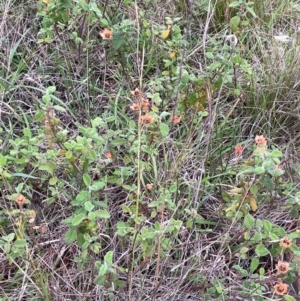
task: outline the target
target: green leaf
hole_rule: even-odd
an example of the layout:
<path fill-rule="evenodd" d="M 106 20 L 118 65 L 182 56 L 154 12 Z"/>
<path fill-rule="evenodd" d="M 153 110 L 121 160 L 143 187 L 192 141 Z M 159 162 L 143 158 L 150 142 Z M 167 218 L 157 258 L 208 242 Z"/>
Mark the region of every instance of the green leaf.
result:
<path fill-rule="evenodd" d="M 195 92 L 192 92 L 188 94 L 187 100 L 188 104 L 192 105 L 196 104 L 198 100 L 197 95 Z"/>
<path fill-rule="evenodd" d="M 146 145 L 142 145 L 141 148 L 142 151 L 151 155 L 154 153 L 154 149 L 151 147 Z"/>
<path fill-rule="evenodd" d="M 235 1 L 231 3 L 230 2 L 229 7 L 234 8 L 240 6 L 240 5 L 239 1 Z"/>
<path fill-rule="evenodd" d="M 49 185 L 53 186 L 54 185 L 57 183 L 58 179 L 56 176 L 55 177 L 51 177 L 49 180 Z"/>
<path fill-rule="evenodd" d="M 77 226 L 86 218 L 86 214 L 85 213 L 81 213 L 79 214 L 74 216 L 72 220 L 72 224 L 73 226 Z"/>
<path fill-rule="evenodd" d="M 284 297 L 283 295 L 283 300 L 286 301 L 297 301 L 295 298 L 289 295 L 285 295 Z"/>
<path fill-rule="evenodd" d="M 298 218 L 299 217 L 299 213 L 297 209 L 293 207 L 292 207 L 290 211 L 290 214 L 292 218 Z"/>
<path fill-rule="evenodd" d="M 162 136 L 162 137 L 166 137 L 168 135 L 169 131 L 169 126 L 167 124 L 163 123 L 161 123 L 159 127 L 160 128 L 160 132 Z"/>
<path fill-rule="evenodd" d="M 100 209 L 96 211 L 95 210 L 95 214 L 97 217 L 106 219 L 110 218 L 110 215 L 107 211 Z"/>
<path fill-rule="evenodd" d="M 249 250 L 249 248 L 247 247 L 242 247 L 240 250 L 240 254 L 246 254 Z"/>
<path fill-rule="evenodd" d="M 90 188 L 92 191 L 96 191 L 100 190 L 105 187 L 105 182 L 99 181 L 98 182 L 94 182 L 90 187 Z"/>
<path fill-rule="evenodd" d="M 105 277 L 107 276 L 103 275 L 105 276 L 97 276 L 94 282 L 95 282 L 95 284 L 102 286 L 103 286 L 103 285 L 105 281 Z"/>
<path fill-rule="evenodd" d="M 74 227 L 71 228 L 66 232 L 65 237 L 65 242 L 68 244 L 70 244 L 76 240 L 77 234 L 77 229 Z"/>
<path fill-rule="evenodd" d="M 37 168 L 42 171 L 47 171 L 48 173 L 52 175 L 57 165 L 55 164 L 57 163 L 51 162 L 47 162 L 47 164 L 42 165 Z"/>
<path fill-rule="evenodd" d="M 276 235 L 280 237 L 286 237 L 287 235 L 285 229 L 283 227 L 277 226 L 278 227 L 273 227 L 273 228 L 272 232 Z"/>
<path fill-rule="evenodd" d="M 21 183 L 17 186 L 16 191 L 18 194 L 22 194 L 20 193 L 22 192 L 24 187 L 24 183 Z"/>
<path fill-rule="evenodd" d="M 115 146 L 126 145 L 128 144 L 128 139 L 120 138 L 116 139 L 115 139 L 111 141 L 110 142 L 111 146 Z"/>
<path fill-rule="evenodd" d="M 25 239 L 17 239 L 13 244 L 14 247 L 19 248 L 24 248 L 27 244 Z"/>
<path fill-rule="evenodd" d="M 118 32 L 114 33 L 112 41 L 112 46 L 114 51 L 116 51 L 126 43 L 128 43 L 128 40 L 124 38 L 124 33 L 122 32 Z"/>
<path fill-rule="evenodd" d="M 105 281 L 105 276 L 108 270 L 108 267 L 105 263 L 103 264 L 99 267 L 99 273 L 95 280 L 95 283 L 99 285 L 103 285 Z"/>
<path fill-rule="evenodd" d="M 8 253 L 6 254 L 10 253 L 11 249 L 11 244 L 9 243 L 5 243 L 4 245 L 4 249 L 5 253 Z"/>
<path fill-rule="evenodd" d="M 244 227 L 248 229 L 252 229 L 255 225 L 255 221 L 253 217 L 248 213 L 244 218 L 244 224 L 243 222 Z"/>
<path fill-rule="evenodd" d="M 284 170 L 280 169 L 275 169 L 271 170 L 268 170 L 268 173 L 273 177 L 279 177 L 284 174 Z"/>
<path fill-rule="evenodd" d="M 247 5 L 246 8 L 246 9 L 255 19 L 257 16 L 252 8 Z"/>
<path fill-rule="evenodd" d="M 162 102 L 162 100 L 159 94 L 160 93 L 154 93 L 152 97 L 153 100 L 156 105 L 159 106 Z"/>
<path fill-rule="evenodd" d="M 166 68 L 172 65 L 173 61 L 172 63 L 172 60 L 163 60 L 165 64 L 164 67 Z M 168 71 L 164 71 L 163 70 L 162 75 L 168 75 Z"/>
<path fill-rule="evenodd" d="M 54 104 L 53 109 L 60 112 L 66 112 L 66 109 L 61 106 L 57 105 L 55 105 Z"/>
<path fill-rule="evenodd" d="M 84 235 L 82 233 L 78 233 L 77 236 L 77 242 L 80 248 L 82 248 L 82 247 L 86 241 L 85 242 Z"/>
<path fill-rule="evenodd" d="M 235 64 L 240 64 L 241 63 L 241 59 L 240 55 L 236 54 L 235 53 L 232 57 L 232 62 Z"/>
<path fill-rule="evenodd" d="M 164 118 L 171 115 L 171 113 L 169 112 L 164 111 L 160 114 L 160 118 Z"/>
<path fill-rule="evenodd" d="M 235 17 L 231 18 L 229 25 L 232 31 L 234 32 L 238 31 L 238 27 L 240 23 L 240 21 L 241 21 L 239 16 L 233 16 Z"/>
<path fill-rule="evenodd" d="M 224 289 L 220 286 L 215 286 L 216 290 L 219 294 L 222 294 L 223 290 Z"/>
<path fill-rule="evenodd" d="M 129 226 L 128 223 L 127 223 L 120 221 L 118 222 L 117 223 L 117 234 L 122 237 L 128 234 L 128 233 L 132 233 L 134 230 L 134 228 Z"/>
<path fill-rule="evenodd" d="M 267 177 L 263 177 L 262 181 L 264 186 L 265 186 L 265 188 L 269 190 L 273 190 L 274 188 L 275 187 L 273 182 L 271 178 Z"/>
<path fill-rule="evenodd" d="M 134 184 L 130 185 L 123 185 L 123 187 L 125 190 L 132 191 L 136 191 L 137 190 L 137 186 Z"/>
<path fill-rule="evenodd" d="M 250 234 L 249 231 L 246 231 L 244 235 L 244 239 L 247 240 L 251 239 L 250 238 Z"/>
<path fill-rule="evenodd" d="M 269 233 L 269 238 L 271 241 L 275 241 L 279 239 L 277 235 L 273 233 Z"/>
<path fill-rule="evenodd" d="M 254 171 L 256 173 L 254 174 L 260 175 L 264 173 L 265 171 L 266 170 L 262 167 L 256 167 Z"/>
<path fill-rule="evenodd" d="M 15 234 L 14 233 L 10 233 L 10 234 L 6 236 L 2 236 L 2 239 L 7 242 L 10 242 L 14 240 L 15 236 Z"/>
<path fill-rule="evenodd" d="M 206 52 L 205 54 L 207 58 L 213 60 L 214 59 L 214 55 L 210 52 Z"/>
<path fill-rule="evenodd" d="M 188 228 L 192 228 L 194 224 L 194 223 L 193 219 L 189 219 L 188 221 L 187 219 L 186 226 Z"/>
<path fill-rule="evenodd" d="M 23 131 L 25 137 L 31 137 L 31 132 L 29 128 L 24 128 Z"/>
<path fill-rule="evenodd" d="M 252 185 L 250 188 L 250 192 L 254 195 L 256 195 L 258 192 L 258 186 L 256 185 Z"/>
<path fill-rule="evenodd" d="M 95 206 L 89 201 L 88 201 L 86 202 L 85 202 L 84 206 L 86 210 L 90 212 L 91 211 L 93 210 Z"/>
<path fill-rule="evenodd" d="M 242 22 L 240 23 L 242 27 L 244 27 L 248 26 L 250 22 L 248 21 L 250 20 L 242 20 L 244 21 L 240 21 Z"/>
<path fill-rule="evenodd" d="M 104 258 L 104 262 L 108 265 L 110 266 L 112 263 L 113 257 L 113 253 L 112 251 L 108 251 L 105 255 Z"/>
<path fill-rule="evenodd" d="M 87 201 L 89 198 L 89 192 L 84 190 L 80 192 L 76 197 L 76 199 L 71 202 L 71 204 L 76 206 L 81 205 L 83 205 L 85 201 Z"/>
<path fill-rule="evenodd" d="M 70 160 L 73 156 L 72 150 L 71 152 L 70 150 L 66 152 L 65 155 L 66 159 Z"/>
<path fill-rule="evenodd" d="M 264 228 L 267 232 L 271 232 L 272 230 L 272 223 L 268 220 L 264 220 L 263 222 Z"/>
<path fill-rule="evenodd" d="M 246 73 L 251 75 L 253 72 L 251 66 L 250 66 L 246 64 L 241 64 L 240 67 L 245 73 L 246 71 Z"/>
<path fill-rule="evenodd" d="M 99 276 L 104 276 L 108 270 L 108 266 L 104 263 L 105 264 L 102 264 L 99 270 Z"/>
<path fill-rule="evenodd" d="M 261 219 L 257 219 L 256 222 L 256 227 L 260 228 L 263 227 L 263 221 Z"/>
<path fill-rule="evenodd" d="M 222 66 L 221 62 L 215 62 L 217 61 L 214 62 L 207 67 L 207 69 L 213 71 L 221 67 Z"/>
<path fill-rule="evenodd" d="M 184 74 L 181 79 L 181 82 L 183 85 L 187 85 L 189 81 L 189 74 Z"/>
<path fill-rule="evenodd" d="M 224 76 L 223 79 L 224 84 L 231 84 L 232 82 L 232 76 L 228 74 Z"/>
<path fill-rule="evenodd" d="M 271 157 L 274 158 L 281 158 L 283 155 L 281 151 L 274 149 L 276 150 L 273 150 L 270 154 Z"/>
<path fill-rule="evenodd" d="M 253 258 L 251 261 L 250 267 L 250 271 L 253 272 L 258 268 L 259 264 L 259 259 L 257 258 Z"/>
<path fill-rule="evenodd" d="M 259 244 L 255 249 L 255 253 L 260 257 L 265 256 L 269 254 L 269 252 L 263 244 Z"/>
<path fill-rule="evenodd" d="M 104 127 L 105 125 L 105 123 L 103 119 L 99 117 L 97 117 L 91 121 L 92 127 L 97 127 L 99 126 Z"/>
<path fill-rule="evenodd" d="M 253 174 L 255 172 L 255 168 L 253 167 L 248 167 L 244 168 L 240 173 L 239 172 L 237 176 L 239 176 L 243 174 Z"/>
<path fill-rule="evenodd" d="M 289 234 L 289 238 L 292 239 L 296 239 L 300 238 L 300 233 L 298 232 L 299 230 L 297 232 L 293 232 Z"/>
<path fill-rule="evenodd" d="M 104 27 L 109 27 L 109 23 L 108 20 L 107 20 L 103 18 L 99 19 L 101 20 L 100 23 L 101 21 L 101 26 Z"/>
<path fill-rule="evenodd" d="M 91 185 L 91 179 L 89 175 L 88 174 L 84 174 L 83 176 L 83 180 L 86 185 L 89 186 Z"/>
<path fill-rule="evenodd" d="M 96 261 L 95 264 L 96 269 L 100 269 L 102 265 L 103 264 L 99 261 Z"/>
<path fill-rule="evenodd" d="M 221 194 L 224 201 L 228 203 L 231 202 L 232 198 L 229 193 L 228 193 L 225 191 L 221 191 Z"/>
<path fill-rule="evenodd" d="M 55 92 L 56 91 L 56 87 L 54 86 L 49 86 L 46 90 L 46 94 L 51 94 Z"/>
<path fill-rule="evenodd" d="M 95 221 L 96 217 L 96 216 L 95 212 L 91 211 L 88 213 L 88 217 L 91 221 Z"/>
<path fill-rule="evenodd" d="M 13 246 L 17 248 L 25 248 L 27 244 L 26 241 L 26 239 L 18 239 L 14 242 Z"/>
<path fill-rule="evenodd" d="M 51 96 L 49 95 L 44 95 L 42 98 L 42 100 L 46 103 L 51 101 Z"/>

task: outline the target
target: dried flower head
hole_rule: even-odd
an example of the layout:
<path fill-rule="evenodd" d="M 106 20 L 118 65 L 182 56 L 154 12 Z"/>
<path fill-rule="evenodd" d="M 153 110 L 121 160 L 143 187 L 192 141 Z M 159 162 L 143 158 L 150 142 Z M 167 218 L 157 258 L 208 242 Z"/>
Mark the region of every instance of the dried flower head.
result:
<path fill-rule="evenodd" d="M 139 98 L 141 95 L 141 91 L 137 88 L 133 91 L 131 91 L 131 96 L 134 98 Z"/>
<path fill-rule="evenodd" d="M 290 270 L 289 264 L 290 263 L 286 262 L 279 261 L 276 266 L 276 270 L 277 269 L 279 274 L 284 275 Z"/>
<path fill-rule="evenodd" d="M 139 109 L 139 104 L 137 103 L 133 103 L 130 107 L 132 111 L 138 111 Z"/>
<path fill-rule="evenodd" d="M 40 231 L 42 234 L 46 233 L 48 229 L 47 230 L 47 225 L 42 225 L 40 229 Z"/>
<path fill-rule="evenodd" d="M 113 156 L 111 152 L 109 151 L 107 151 L 106 154 L 105 154 L 108 159 L 112 159 Z"/>
<path fill-rule="evenodd" d="M 147 184 L 146 185 L 146 189 L 148 190 L 152 190 L 153 188 L 153 183 L 149 183 Z"/>
<path fill-rule="evenodd" d="M 237 157 L 241 156 L 243 152 L 243 148 L 242 145 L 238 144 L 240 145 L 236 145 L 235 148 L 235 154 Z"/>
<path fill-rule="evenodd" d="M 285 238 L 281 239 L 279 244 L 283 249 L 287 249 L 291 247 L 292 243 L 292 239 L 287 238 L 289 237 L 283 237 Z"/>
<path fill-rule="evenodd" d="M 266 146 L 267 142 L 266 143 L 266 138 L 262 135 L 258 136 L 260 135 L 256 135 L 255 139 L 255 143 L 258 145 L 262 145 Z"/>
<path fill-rule="evenodd" d="M 171 120 L 173 124 L 179 124 L 181 121 L 181 117 L 177 115 L 175 115 L 171 117 Z"/>
<path fill-rule="evenodd" d="M 52 108 L 48 108 L 46 111 L 46 115 L 48 119 L 51 119 L 55 117 L 55 113 L 53 109 Z"/>
<path fill-rule="evenodd" d="M 103 40 L 111 40 L 113 35 L 113 34 L 112 30 L 111 30 L 107 28 L 105 28 L 101 33 L 100 31 L 100 36 L 101 36 Z"/>
<path fill-rule="evenodd" d="M 15 200 L 18 205 L 20 209 L 23 208 L 24 203 L 25 205 L 25 200 L 26 200 L 24 196 L 21 194 L 17 196 Z"/>
<path fill-rule="evenodd" d="M 144 98 L 142 98 L 141 103 L 141 105 L 143 112 L 148 112 L 150 108 L 150 101 L 149 103 L 148 99 Z"/>
<path fill-rule="evenodd" d="M 146 114 L 140 117 L 142 118 L 140 120 L 141 124 L 145 125 L 149 125 L 149 124 L 153 123 L 154 119 L 154 117 L 147 114 Z"/>
<path fill-rule="evenodd" d="M 283 295 L 287 293 L 288 289 L 288 285 L 284 283 L 280 282 L 278 283 L 274 286 L 275 292 L 275 293 L 279 295 Z"/>

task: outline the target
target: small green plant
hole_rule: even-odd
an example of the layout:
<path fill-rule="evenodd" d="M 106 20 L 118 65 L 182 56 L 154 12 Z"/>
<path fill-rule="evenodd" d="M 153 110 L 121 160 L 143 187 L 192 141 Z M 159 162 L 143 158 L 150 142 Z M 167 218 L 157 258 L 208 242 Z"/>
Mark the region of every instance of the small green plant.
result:
<path fill-rule="evenodd" d="M 114 253 L 112 251 L 108 251 L 105 255 L 103 261 L 104 262 L 97 261 L 95 262 L 95 266 L 98 272 L 98 276 L 94 279 L 96 284 L 104 287 L 109 290 L 108 297 L 109 295 L 110 300 L 113 300 L 114 295 L 114 291 L 121 287 L 124 287 L 125 283 L 121 280 L 119 278 L 118 269 L 114 263 L 113 262 Z"/>
<path fill-rule="evenodd" d="M 69 11 L 72 6 L 72 1 L 68 0 L 69 1 L 62 1 L 42 0 L 38 2 L 38 15 L 43 17 L 42 21 L 41 23 L 42 27 L 39 32 L 40 38 L 37 42 L 42 43 L 42 42 L 51 43 L 53 39 L 55 32 L 58 32 L 58 28 L 63 29 L 66 25 L 70 19 Z"/>
<path fill-rule="evenodd" d="M 224 199 L 230 205 L 224 210 L 226 217 L 239 219 L 245 215 L 249 210 L 256 212 L 260 203 L 263 202 L 271 204 L 273 202 L 277 201 L 280 196 L 283 196 L 282 189 L 284 181 L 282 178 L 284 172 L 280 165 L 280 159 L 283 155 L 280 151 L 274 148 L 270 150 L 268 149 L 266 139 L 262 136 L 256 136 L 255 140 L 256 144 L 252 155 L 246 160 L 236 169 L 238 185 L 227 192 L 223 190 L 222 194 Z M 236 148 L 236 155 L 239 156 L 242 152 L 242 146 L 238 145 Z"/>
<path fill-rule="evenodd" d="M 2 236 L 0 240 L 0 245 L 3 250 L 8 257 L 9 261 L 10 260 L 20 257 L 23 257 L 25 252 L 26 242 L 26 240 L 24 239 L 19 239 L 15 240 L 15 234 L 13 233 L 8 234 L 10 235 Z"/>

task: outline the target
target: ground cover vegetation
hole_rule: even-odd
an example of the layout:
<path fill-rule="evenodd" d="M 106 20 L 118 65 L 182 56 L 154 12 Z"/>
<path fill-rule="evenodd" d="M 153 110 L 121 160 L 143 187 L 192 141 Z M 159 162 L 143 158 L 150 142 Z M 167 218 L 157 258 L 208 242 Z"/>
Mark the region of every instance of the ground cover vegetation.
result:
<path fill-rule="evenodd" d="M 300 283 L 299 218 L 300 200 L 299 177 L 300 26 L 300 4 L 296 1 L 269 0 L 252 2 L 245 0 L 112 1 L 78 0 L 0 0 L 0 146 L 0 300 L 83 300 L 299 300 Z"/>

